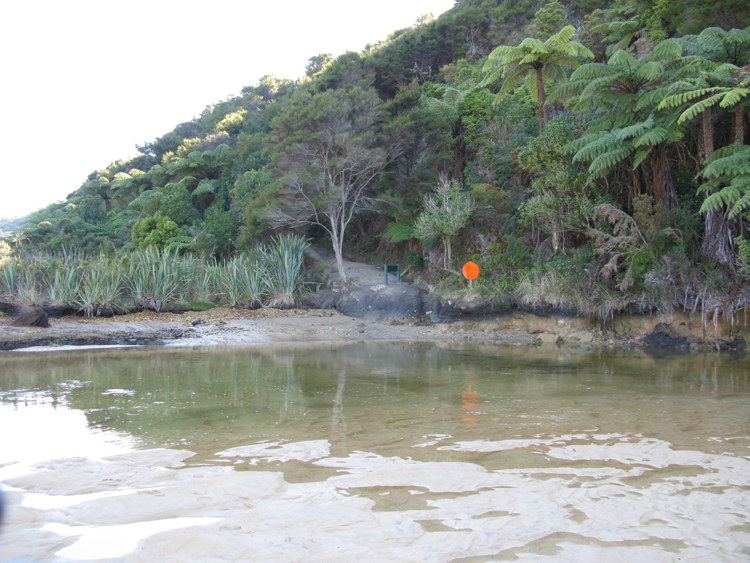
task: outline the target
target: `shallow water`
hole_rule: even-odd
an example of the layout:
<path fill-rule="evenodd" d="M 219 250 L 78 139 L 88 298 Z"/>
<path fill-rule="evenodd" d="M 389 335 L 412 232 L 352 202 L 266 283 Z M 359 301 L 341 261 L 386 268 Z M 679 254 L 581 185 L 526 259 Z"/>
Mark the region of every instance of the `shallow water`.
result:
<path fill-rule="evenodd" d="M 698 354 L 653 357 L 638 351 L 589 353 L 555 348 L 413 344 L 340 344 L 192 350 L 149 349 L 13 354 L 0 355 L 0 477 L 6 485 L 7 515 L 0 536 L 0 560 L 235 561 L 349 561 L 366 556 L 376 561 L 746 561 L 750 555 L 750 364 L 743 358 Z"/>

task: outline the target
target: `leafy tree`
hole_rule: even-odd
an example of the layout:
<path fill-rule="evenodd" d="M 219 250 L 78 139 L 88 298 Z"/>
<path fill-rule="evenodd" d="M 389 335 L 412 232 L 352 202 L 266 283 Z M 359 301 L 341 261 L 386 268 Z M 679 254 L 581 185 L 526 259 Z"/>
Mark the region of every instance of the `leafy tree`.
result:
<path fill-rule="evenodd" d="M 332 62 L 332 55 L 329 53 L 324 53 L 312 57 L 308 60 L 308 64 L 306 66 L 306 74 L 308 77 L 312 77 L 324 70 L 326 66 Z"/>
<path fill-rule="evenodd" d="M 542 135 L 530 140 L 527 146 L 519 153 L 519 162 L 524 169 L 531 171 L 535 174 L 531 184 L 533 197 L 524 204 L 521 213 L 545 231 L 552 235 L 553 251 L 557 254 L 564 250 L 566 230 L 584 232 L 587 226 L 587 218 L 591 215 L 594 204 L 590 198 L 591 185 L 587 183 L 587 174 L 578 166 L 571 163 L 569 153 L 564 147 L 575 132 L 570 118 L 558 118 L 550 121 Z"/>
<path fill-rule="evenodd" d="M 547 86 L 552 80 L 565 81 L 567 77 L 565 70 L 578 68 L 580 59 L 594 59 L 594 54 L 581 44 L 571 41 L 575 33 L 574 26 L 567 26 L 544 41 L 533 38 L 526 38 L 517 46 L 500 46 L 493 50 L 483 68 L 486 76 L 481 85 L 489 85 L 502 77 L 504 80 L 494 102 L 499 103 L 521 84 L 525 78 L 525 83 L 534 100 L 538 103 L 539 132 L 542 133 L 547 119 L 547 114 L 545 106 L 547 97 L 546 92 Z"/>
<path fill-rule="evenodd" d="M 283 173 L 279 195 L 281 202 L 268 216 L 271 227 L 296 227 L 319 225 L 330 235 L 341 281 L 347 280 L 343 265 L 343 247 L 346 230 L 353 217 L 371 200 L 373 185 L 385 168 L 402 150 L 403 141 L 394 136 L 386 137 L 381 130 L 381 121 L 384 117 L 381 103 L 374 92 L 355 88 L 349 91 L 338 90 L 309 95 L 299 95 L 274 122 L 274 129 L 269 143 L 272 147 L 275 171 Z"/>
<path fill-rule="evenodd" d="M 558 0 L 553 0 L 545 5 L 535 13 L 533 29 L 539 39 L 544 40 L 548 39 L 558 30 L 569 24 L 564 7 Z"/>
<path fill-rule="evenodd" d="M 158 212 L 151 216 L 141 218 L 133 225 L 132 232 L 132 242 L 144 250 L 149 246 L 154 246 L 158 248 L 165 248 L 168 244 L 170 240 L 182 234 L 181 230 L 175 222 Z"/>
<path fill-rule="evenodd" d="M 235 242 L 239 234 L 240 220 L 239 216 L 231 210 L 223 210 L 221 205 L 217 202 L 207 209 L 205 215 L 205 219 L 202 230 L 209 236 L 212 243 L 212 253 L 218 257 L 228 257 L 235 248 Z"/>
<path fill-rule="evenodd" d="M 468 193 L 463 191 L 460 183 L 455 180 L 449 180 L 447 176 L 442 175 L 434 194 L 427 194 L 423 200 L 423 210 L 416 222 L 414 232 L 421 238 L 440 237 L 444 246 L 443 269 L 451 271 L 452 254 L 451 239 L 466 225 L 476 206 L 474 200 Z"/>

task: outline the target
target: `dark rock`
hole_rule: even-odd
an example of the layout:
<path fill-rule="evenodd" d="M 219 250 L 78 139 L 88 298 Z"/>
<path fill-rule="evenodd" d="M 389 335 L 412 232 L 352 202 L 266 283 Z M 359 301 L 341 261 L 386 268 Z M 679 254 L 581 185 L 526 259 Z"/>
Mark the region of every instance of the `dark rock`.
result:
<path fill-rule="evenodd" d="M 248 309 L 251 310 L 257 310 L 263 307 L 263 305 L 260 300 L 256 299 L 253 302 L 248 305 Z"/>
<path fill-rule="evenodd" d="M 175 314 L 183 314 L 186 312 L 190 311 L 191 309 L 183 305 L 175 304 L 167 307 L 164 311 Z"/>
<path fill-rule="evenodd" d="M 510 303 L 492 301 L 488 302 L 476 295 L 443 297 L 438 299 L 432 295 L 425 295 L 423 299 L 426 313 L 432 322 L 449 321 L 459 320 L 463 318 L 491 318 L 509 312 L 512 308 Z"/>
<path fill-rule="evenodd" d="M 17 341 L 0 341 L 0 350 L 11 350 L 39 346 L 78 346 L 101 345 L 133 344 L 140 345 L 163 345 L 164 341 L 182 338 L 193 338 L 197 335 L 191 331 L 177 328 L 168 328 L 148 332 L 144 334 L 140 333 L 136 334 L 126 332 L 98 335 L 71 336 L 67 335 L 48 336 L 35 338 L 27 338 Z"/>
<path fill-rule="evenodd" d="M 668 326 L 663 323 L 656 326 L 653 332 L 641 339 L 641 343 L 649 348 L 679 350 L 689 350 L 689 344 L 686 338 L 672 338 L 669 334 L 670 330 Z M 664 327 L 666 327 L 666 332 L 664 331 Z"/>
<path fill-rule="evenodd" d="M 49 328 L 49 323 L 48 317 L 43 309 L 37 307 L 21 306 L 17 314 L 16 319 L 12 322 L 12 326 L 21 327 L 34 327 Z"/>
<path fill-rule="evenodd" d="M 73 316 L 80 315 L 81 313 L 80 309 L 72 305 L 50 305 L 48 306 L 44 306 L 44 310 L 49 318 L 59 318 L 67 316 Z"/>
<path fill-rule="evenodd" d="M 324 290 L 303 295 L 300 301 L 302 306 L 304 306 L 316 309 L 328 310 L 336 308 L 338 302 L 342 295 L 341 291 Z"/>
<path fill-rule="evenodd" d="M 720 345 L 720 351 L 743 351 L 747 349 L 747 345 L 746 341 L 738 337 L 733 340 L 728 342 L 725 342 Z"/>
<path fill-rule="evenodd" d="M 441 298 L 436 305 L 438 315 L 440 319 L 454 319 L 466 316 L 472 316 L 488 312 L 489 305 L 485 300 L 478 296 L 454 296 Z"/>
<path fill-rule="evenodd" d="M 568 307 L 558 307 L 550 305 L 532 305 L 520 303 L 517 306 L 521 311 L 545 317 L 551 317 L 570 318 L 579 316 L 579 312 L 577 309 Z"/>
<path fill-rule="evenodd" d="M 205 320 L 202 319 L 198 319 L 192 322 L 192 326 L 196 326 L 203 325 L 207 324 Z"/>
<path fill-rule="evenodd" d="M 336 305 L 337 310 L 341 313 L 351 317 L 372 320 L 379 320 L 406 319 L 415 320 L 423 314 L 423 305 L 421 296 L 417 288 L 408 284 L 396 284 L 387 286 L 381 285 L 361 288 L 341 296 Z"/>
<path fill-rule="evenodd" d="M 0 301 L 0 312 L 12 315 L 17 313 L 19 306 L 15 304 L 3 301 Z"/>

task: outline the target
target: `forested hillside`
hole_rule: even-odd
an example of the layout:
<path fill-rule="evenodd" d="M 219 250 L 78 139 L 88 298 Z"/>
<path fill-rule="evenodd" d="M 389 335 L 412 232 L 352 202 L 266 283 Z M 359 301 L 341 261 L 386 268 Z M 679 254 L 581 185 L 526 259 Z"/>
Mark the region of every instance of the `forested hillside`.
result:
<path fill-rule="evenodd" d="M 207 107 L 199 117 L 138 148 L 140 156 L 93 172 L 69 197 L 32 215 L 0 251 L 14 254 L 15 268 L 74 255 L 79 262 L 72 277 L 82 276 L 95 260 L 126 263 L 131 253 L 170 252 L 209 265 L 251 256 L 274 236 L 291 231 L 335 255 L 377 264 L 400 262 L 411 278 L 447 290 L 465 287 L 457 271 L 466 260 L 476 261 L 482 273 L 472 289 L 520 302 L 568 307 L 605 319 L 615 311 L 690 308 L 706 315 L 746 306 L 747 296 L 741 282 L 750 274 L 750 244 L 744 240 L 750 209 L 750 10 L 742 0 L 651 0 L 605 1 L 461 0 L 440 18 L 423 17 L 411 28 L 399 30 L 380 43 L 341 55 L 311 54 L 305 76 L 295 80 L 265 76 L 230 99 Z M 15 297 L 24 282 L 36 288 L 27 299 L 44 300 L 52 274 L 40 270 L 0 290 Z"/>

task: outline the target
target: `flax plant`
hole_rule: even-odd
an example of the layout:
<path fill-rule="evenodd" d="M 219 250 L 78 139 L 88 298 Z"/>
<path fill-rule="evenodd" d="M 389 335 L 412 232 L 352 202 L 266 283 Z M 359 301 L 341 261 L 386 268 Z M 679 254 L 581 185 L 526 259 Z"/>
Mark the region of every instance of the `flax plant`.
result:
<path fill-rule="evenodd" d="M 257 262 L 246 256 L 240 256 L 226 263 L 223 269 L 223 284 L 230 306 L 235 307 L 245 304 L 253 308 L 258 308 L 264 289 L 267 284 L 267 274 L 265 268 Z"/>
<path fill-rule="evenodd" d="M 14 259 L 5 259 L 0 265 L 0 294 L 2 294 L 9 299 L 11 299 L 18 293 L 19 266 L 19 262 Z"/>
<path fill-rule="evenodd" d="M 214 261 L 208 262 L 190 254 L 181 256 L 180 269 L 180 289 L 179 300 L 183 302 L 198 303 L 211 303 L 221 291 L 221 277 L 219 273 L 220 269 Z"/>
<path fill-rule="evenodd" d="M 302 273 L 304 258 L 304 250 L 310 245 L 305 239 L 295 234 L 289 234 L 276 237 L 269 248 L 261 250 L 266 262 L 266 267 L 268 271 L 268 290 L 270 297 L 269 306 L 283 309 L 292 308 L 295 304 L 295 294 L 304 287 L 304 281 Z"/>
<path fill-rule="evenodd" d="M 47 285 L 47 295 L 50 302 L 54 305 L 63 306 L 70 305 L 75 302 L 77 294 L 79 293 L 80 285 L 77 272 L 75 268 L 66 265 L 56 270 Z"/>
<path fill-rule="evenodd" d="M 98 316 L 112 310 L 116 300 L 121 295 L 122 273 L 118 266 L 101 257 L 97 262 L 93 263 L 84 275 L 75 303 L 87 317 Z"/>
<path fill-rule="evenodd" d="M 146 250 L 133 252 L 125 277 L 125 283 L 137 309 L 151 309 L 157 312 L 161 312 L 167 304 L 176 300 L 180 287 L 180 262 L 176 254 L 149 246 Z"/>
<path fill-rule="evenodd" d="M 35 274 L 36 273 L 33 267 L 29 266 L 22 272 L 21 280 L 23 281 L 17 287 L 16 297 L 20 302 L 28 304 L 41 304 L 42 300 L 42 296 L 38 286 Z"/>

